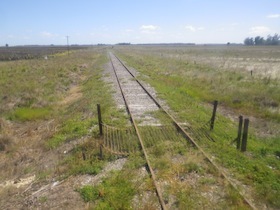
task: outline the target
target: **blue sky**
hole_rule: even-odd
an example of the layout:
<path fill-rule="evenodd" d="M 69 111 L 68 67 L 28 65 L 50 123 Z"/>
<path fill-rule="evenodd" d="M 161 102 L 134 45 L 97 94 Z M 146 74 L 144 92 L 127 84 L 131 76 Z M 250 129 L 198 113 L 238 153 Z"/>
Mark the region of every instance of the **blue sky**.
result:
<path fill-rule="evenodd" d="M 69 35 L 69 44 L 96 44 L 100 43 L 113 44 L 121 42 L 140 43 L 176 43 L 180 42 L 189 43 L 242 43 L 247 36 L 254 37 L 258 35 L 266 37 L 269 34 L 273 35 L 276 33 L 280 34 L 280 0 L 159 0 L 40 0 L 1 0 L 0 15 L 0 47 L 6 44 L 13 45 L 44 44 L 67 44 L 66 36 Z"/>

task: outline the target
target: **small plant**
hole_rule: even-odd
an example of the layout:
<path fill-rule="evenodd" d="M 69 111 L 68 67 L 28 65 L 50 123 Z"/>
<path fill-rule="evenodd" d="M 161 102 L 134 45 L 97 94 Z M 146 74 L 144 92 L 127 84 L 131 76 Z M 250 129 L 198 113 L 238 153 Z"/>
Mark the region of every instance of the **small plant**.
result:
<path fill-rule="evenodd" d="M 193 172 L 198 173 L 202 171 L 201 166 L 200 167 L 197 163 L 191 162 L 189 163 L 188 163 L 184 165 L 185 171 L 189 173 Z"/>
<path fill-rule="evenodd" d="M 88 202 L 97 200 L 99 196 L 99 192 L 97 188 L 93 186 L 87 185 L 85 186 L 78 190 L 78 191 L 85 202 Z"/>
<path fill-rule="evenodd" d="M 129 158 L 128 164 L 127 162 L 127 167 L 130 169 L 138 169 L 144 166 L 145 166 L 146 163 L 144 158 L 140 152 L 136 153 L 131 154 L 128 158 Z"/>
<path fill-rule="evenodd" d="M 268 152 L 267 148 L 261 148 L 260 151 L 260 155 L 262 156 L 266 156 Z"/>

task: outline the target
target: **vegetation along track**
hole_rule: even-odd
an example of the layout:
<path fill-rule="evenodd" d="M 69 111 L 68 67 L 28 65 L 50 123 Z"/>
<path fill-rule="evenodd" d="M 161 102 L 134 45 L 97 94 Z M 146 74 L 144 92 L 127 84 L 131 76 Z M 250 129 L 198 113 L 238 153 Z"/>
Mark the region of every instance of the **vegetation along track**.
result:
<path fill-rule="evenodd" d="M 125 105 L 138 140 L 146 162 L 146 167 L 152 180 L 161 209 L 178 208 L 178 209 L 193 208 L 216 208 L 220 209 L 227 208 L 233 208 L 256 209 L 253 203 L 240 192 L 235 184 L 231 182 L 227 175 L 223 171 L 184 129 L 166 109 L 162 107 L 153 94 L 151 94 L 118 57 L 109 52 L 111 62 Z M 111 146 L 118 150 L 124 146 L 120 144 L 113 146 L 113 143 L 104 142 L 104 146 Z M 122 135 L 119 133 L 110 135 L 111 138 Z M 134 142 L 133 152 L 137 146 L 137 142 Z M 125 149 L 128 154 L 130 149 Z M 110 134 L 105 132 L 107 136 Z"/>

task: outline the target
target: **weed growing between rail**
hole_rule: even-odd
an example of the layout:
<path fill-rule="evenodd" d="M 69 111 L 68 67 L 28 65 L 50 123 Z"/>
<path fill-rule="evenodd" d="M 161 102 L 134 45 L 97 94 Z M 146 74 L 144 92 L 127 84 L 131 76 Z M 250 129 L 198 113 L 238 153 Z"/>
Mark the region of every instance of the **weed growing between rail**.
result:
<path fill-rule="evenodd" d="M 158 208 L 158 202 L 153 184 L 145 168 L 146 163 L 140 151 L 132 154 L 128 157 L 126 163 L 121 171 L 117 171 L 110 173 L 108 177 L 103 179 L 103 180 L 100 184 L 92 186 L 87 185 L 77 190 L 81 195 L 84 200 L 89 203 L 89 208 L 100 209 L 147 209 L 147 208 L 154 209 Z"/>
<path fill-rule="evenodd" d="M 240 180 L 251 188 L 250 193 L 257 203 L 260 201 L 273 208 L 279 208 L 280 182 L 279 172 L 280 168 L 279 161 L 279 135 L 276 128 L 276 136 L 263 138 L 256 136 L 255 126 L 250 128 L 248 151 L 244 154 L 235 150 L 236 144 L 235 139 L 237 135 L 237 123 L 219 114 L 215 126 L 214 131 L 210 132 L 208 123 L 211 117 L 212 107 L 207 105 L 203 105 L 204 102 L 209 102 L 218 99 L 220 103 L 226 106 L 231 107 L 236 111 L 245 113 L 256 116 L 260 116 L 279 125 L 279 113 L 272 112 L 263 105 L 266 101 L 273 101 L 275 104 L 280 103 L 279 94 L 279 79 L 274 79 L 266 83 L 263 78 L 253 78 L 241 72 L 227 72 L 216 70 L 204 64 L 198 64 L 191 61 L 181 61 L 169 58 L 162 59 L 157 55 L 149 53 L 147 50 L 140 53 L 131 49 L 122 49 L 120 56 L 131 66 L 138 70 L 144 75 L 142 78 L 151 84 L 157 91 L 159 97 L 163 98 L 167 102 L 171 109 L 182 122 L 187 122 L 187 129 L 191 134 L 206 151 L 216 157 L 216 161 L 221 165 L 230 170 L 236 179 Z M 169 166 L 168 162 L 160 161 L 159 166 L 164 165 Z M 156 151 L 159 156 L 161 152 L 157 147 Z M 263 98 L 258 101 L 257 98 Z"/>
<path fill-rule="evenodd" d="M 163 191 L 165 201 L 171 209 L 174 208 L 184 209 L 189 208 L 193 209 L 202 208 L 210 209 L 219 207 L 220 209 L 227 207 L 247 209 L 247 206 L 243 204 L 242 199 L 240 195 L 236 196 L 226 190 L 228 187 L 225 181 L 220 176 L 216 170 L 205 160 L 203 155 L 189 144 L 173 126 L 154 127 L 150 127 L 140 127 L 141 136 L 143 137 L 145 146 L 154 170 L 156 174 L 157 180 Z"/>

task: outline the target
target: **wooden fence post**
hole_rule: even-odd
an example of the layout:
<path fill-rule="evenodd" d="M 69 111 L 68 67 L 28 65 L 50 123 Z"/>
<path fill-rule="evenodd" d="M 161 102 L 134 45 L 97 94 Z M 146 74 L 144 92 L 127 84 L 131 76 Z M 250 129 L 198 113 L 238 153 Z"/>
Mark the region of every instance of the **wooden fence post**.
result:
<path fill-rule="evenodd" d="M 242 138 L 241 149 L 242 152 L 245 152 L 246 151 L 247 143 L 248 132 L 249 124 L 249 120 L 247 117 L 244 121 L 244 126 Z"/>
<path fill-rule="evenodd" d="M 98 119 L 99 126 L 99 130 L 101 137 L 103 134 L 102 122 L 101 111 L 100 104 L 97 104 Z"/>
<path fill-rule="evenodd" d="M 217 105 L 218 107 L 218 101 L 216 100 L 215 99 L 214 104 L 212 115 L 210 122 L 210 130 L 213 130 L 214 126 L 215 119 L 216 115 Z"/>
<path fill-rule="evenodd" d="M 239 116 L 239 121 L 238 132 L 237 141 L 237 145 L 236 149 L 239 150 L 240 148 L 241 138 L 242 132 L 243 120 L 243 116 Z"/>

